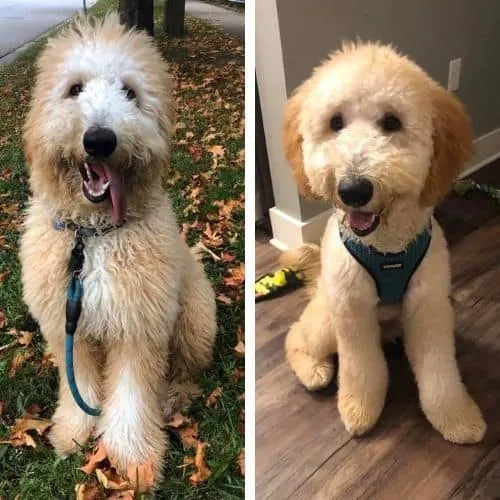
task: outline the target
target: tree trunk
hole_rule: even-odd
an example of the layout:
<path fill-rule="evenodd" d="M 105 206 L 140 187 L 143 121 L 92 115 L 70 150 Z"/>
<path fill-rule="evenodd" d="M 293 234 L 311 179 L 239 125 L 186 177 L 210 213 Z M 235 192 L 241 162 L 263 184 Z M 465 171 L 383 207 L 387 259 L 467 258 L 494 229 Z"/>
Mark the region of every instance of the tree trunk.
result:
<path fill-rule="evenodd" d="M 184 23 L 185 25 L 185 0 L 165 0 L 164 9 L 164 27 L 167 35 L 173 37 L 183 37 L 185 33 Z"/>
<path fill-rule="evenodd" d="M 138 5 L 137 27 L 140 29 L 144 29 L 150 36 L 154 37 L 154 0 L 139 0 Z"/>
<path fill-rule="evenodd" d="M 129 28 L 136 27 L 139 29 L 144 29 L 150 36 L 154 36 L 154 0 L 119 0 L 120 21 Z"/>
<path fill-rule="evenodd" d="M 119 0 L 119 7 L 120 19 L 121 23 L 126 25 L 129 29 L 137 25 L 138 0 Z"/>

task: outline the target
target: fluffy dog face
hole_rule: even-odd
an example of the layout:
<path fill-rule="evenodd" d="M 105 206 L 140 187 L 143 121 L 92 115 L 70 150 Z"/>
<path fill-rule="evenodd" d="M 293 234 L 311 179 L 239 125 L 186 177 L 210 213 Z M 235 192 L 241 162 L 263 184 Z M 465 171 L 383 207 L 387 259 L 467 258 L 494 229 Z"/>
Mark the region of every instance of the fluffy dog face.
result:
<path fill-rule="evenodd" d="M 171 81 L 166 64 L 147 36 L 137 32 L 127 32 L 114 14 L 101 21 L 78 20 L 74 27 L 58 38 L 50 41 L 38 61 L 38 73 L 32 103 L 25 130 L 25 153 L 31 168 L 31 183 L 34 194 L 44 196 L 58 208 L 69 210 L 73 213 L 95 211 L 111 214 L 116 224 L 124 218 L 127 204 L 139 205 L 145 202 L 149 189 L 160 184 L 159 178 L 166 168 L 173 115 L 171 92 Z"/>
<path fill-rule="evenodd" d="M 472 133 L 468 118 L 459 102 L 427 76 L 419 67 L 387 46 L 361 44 L 345 46 L 314 71 L 313 75 L 299 87 L 288 102 L 285 117 L 285 146 L 288 159 L 292 165 L 299 188 L 304 196 L 331 201 L 346 213 L 349 227 L 358 236 L 366 236 L 376 230 L 381 219 L 389 214 L 394 203 L 400 200 L 414 200 L 417 206 L 425 207 L 434 206 L 450 187 L 464 161 L 469 157 L 472 149 Z"/>

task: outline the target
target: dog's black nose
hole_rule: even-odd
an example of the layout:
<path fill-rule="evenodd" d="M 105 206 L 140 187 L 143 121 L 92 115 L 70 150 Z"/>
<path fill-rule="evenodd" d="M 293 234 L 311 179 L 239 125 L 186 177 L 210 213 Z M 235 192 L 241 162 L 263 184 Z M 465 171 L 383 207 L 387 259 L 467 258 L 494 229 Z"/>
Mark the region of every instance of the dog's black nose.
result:
<path fill-rule="evenodd" d="M 115 151 L 117 144 L 117 139 L 115 133 L 111 130 L 107 128 L 97 128 L 89 128 L 85 133 L 83 137 L 83 144 L 86 152 L 93 157 L 99 157 L 103 158 L 108 157 Z"/>
<path fill-rule="evenodd" d="M 350 178 L 341 180 L 338 185 L 338 193 L 342 201 L 348 206 L 357 208 L 366 205 L 371 199 L 373 195 L 373 186 L 371 182 L 365 178 L 359 177 L 361 178 Z"/>

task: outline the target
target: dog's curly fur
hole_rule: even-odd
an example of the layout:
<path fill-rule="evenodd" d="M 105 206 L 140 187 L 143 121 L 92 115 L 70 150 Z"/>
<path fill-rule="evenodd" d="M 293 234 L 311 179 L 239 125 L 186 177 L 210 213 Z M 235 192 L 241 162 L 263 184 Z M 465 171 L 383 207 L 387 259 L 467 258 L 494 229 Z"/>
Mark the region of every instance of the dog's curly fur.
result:
<path fill-rule="evenodd" d="M 171 78 L 166 64 L 151 39 L 141 32 L 125 30 L 115 15 L 109 15 L 103 20 L 79 19 L 59 37 L 50 40 L 38 60 L 38 71 L 31 108 L 25 127 L 25 154 L 30 167 L 30 182 L 33 195 L 28 210 L 20 252 L 25 301 L 37 321 L 60 370 L 59 398 L 50 438 L 57 452 L 63 455 L 71 453 L 86 442 L 95 427 L 113 462 L 121 471 L 146 464 L 152 465 L 157 481 L 161 478 L 161 466 L 167 439 L 162 429 L 165 415 L 176 411 L 186 400 L 192 377 L 210 365 L 216 328 L 214 294 L 202 268 L 182 239 L 168 198 L 162 188 L 162 179 L 168 170 L 169 145 L 174 115 Z M 81 138 L 86 130 L 96 126 L 112 128 L 117 137 L 117 149 L 107 161 L 123 178 L 127 207 L 125 225 L 104 236 L 87 239 L 83 272 L 84 291 L 82 312 L 75 338 L 75 369 L 78 386 L 88 405 L 101 407 L 102 415 L 98 418 L 86 415 L 75 403 L 69 391 L 65 373 L 64 349 L 66 288 L 70 278 L 67 267 L 75 235 L 70 231 L 55 231 L 52 225 L 54 219 L 70 220 L 84 226 L 106 226 L 112 221 L 111 199 L 94 204 L 84 196 L 78 165 L 87 160 Z M 67 92 L 77 82 L 81 87 L 79 95 L 74 97 Z M 135 91 L 127 97 L 124 86 Z"/>
<path fill-rule="evenodd" d="M 291 327 L 286 340 L 287 360 L 306 389 L 315 390 L 327 385 L 335 373 L 329 355 L 339 352 L 339 381 L 338 408 L 347 430 L 354 435 L 364 434 L 375 425 L 383 409 L 388 381 L 387 367 L 381 347 L 380 318 L 400 317 L 405 331 L 404 345 L 419 388 L 421 406 L 431 424 L 448 440 L 458 443 L 473 443 L 483 439 L 486 426 L 479 409 L 463 386 L 455 358 L 453 310 L 450 301 L 450 272 L 447 246 L 440 225 L 432 218 L 432 237 L 428 252 L 413 276 L 401 304 L 381 307 L 373 279 L 346 249 L 339 234 L 339 224 L 349 237 L 357 238 L 381 252 L 401 252 L 425 228 L 436 204 L 447 192 L 473 149 L 473 134 L 468 116 L 458 100 L 429 77 L 415 64 L 389 46 L 373 43 L 347 43 L 316 69 L 288 100 L 285 113 L 285 150 L 301 193 L 307 197 L 333 202 L 335 211 L 326 228 L 320 249 L 309 245 L 284 255 L 284 262 L 305 271 L 312 283 L 313 296 L 299 320 Z M 338 193 L 339 182 L 343 179 L 363 176 L 373 184 L 373 198 L 362 209 L 378 215 L 379 225 L 367 235 L 356 235 L 351 223 L 352 210 L 342 202 Z M 396 115 L 402 123 L 401 130 L 387 131 L 380 124 L 385 112 Z M 343 129 L 332 130 L 329 120 L 341 112 Z"/>

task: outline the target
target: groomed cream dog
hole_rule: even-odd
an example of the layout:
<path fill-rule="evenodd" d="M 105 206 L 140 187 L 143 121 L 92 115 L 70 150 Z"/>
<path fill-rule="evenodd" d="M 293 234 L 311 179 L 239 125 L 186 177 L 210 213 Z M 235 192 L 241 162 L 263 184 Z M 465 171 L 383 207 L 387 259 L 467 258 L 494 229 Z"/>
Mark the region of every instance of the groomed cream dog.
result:
<path fill-rule="evenodd" d="M 139 466 L 151 466 L 157 480 L 161 478 L 161 465 L 167 440 L 162 428 L 165 414 L 170 414 L 182 404 L 190 379 L 210 364 L 216 328 L 214 294 L 202 268 L 183 241 L 168 198 L 161 186 L 168 166 L 169 146 L 174 116 L 171 79 L 166 63 L 147 35 L 125 29 L 114 14 L 100 20 L 79 19 L 61 36 L 49 41 L 38 61 L 38 72 L 24 138 L 32 192 L 20 252 L 25 301 L 37 321 L 60 370 L 59 398 L 50 438 L 58 454 L 69 455 L 86 442 L 94 428 L 120 472 Z M 66 290 L 71 277 L 67 266 L 75 243 L 76 225 L 94 230 L 111 229 L 107 234 L 84 235 L 83 291 L 82 310 L 75 336 L 74 361 L 77 385 L 87 405 L 101 408 L 101 417 L 89 416 L 78 407 L 70 393 L 64 367 Z"/>
<path fill-rule="evenodd" d="M 333 202 L 336 211 L 329 221 L 319 250 L 313 246 L 305 246 L 284 255 L 284 262 L 309 271 L 316 283 L 312 298 L 299 320 L 291 327 L 286 340 L 286 356 L 293 370 L 306 389 L 315 390 L 327 385 L 335 374 L 329 355 L 339 352 L 338 409 L 346 428 L 352 435 L 363 435 L 375 425 L 383 409 L 388 383 L 388 370 L 382 349 L 380 319 L 400 317 L 404 330 L 404 345 L 418 385 L 421 406 L 430 423 L 448 440 L 457 443 L 476 443 L 484 437 L 486 426 L 479 409 L 462 383 L 455 357 L 454 336 L 454 317 L 450 300 L 450 271 L 448 249 L 441 229 L 432 215 L 434 207 L 449 190 L 462 165 L 471 156 L 473 135 L 468 117 L 459 101 L 430 78 L 416 65 L 387 46 L 357 43 L 346 44 L 313 72 L 312 76 L 297 89 L 287 103 L 285 117 L 285 149 L 298 185 L 304 196 Z"/>

